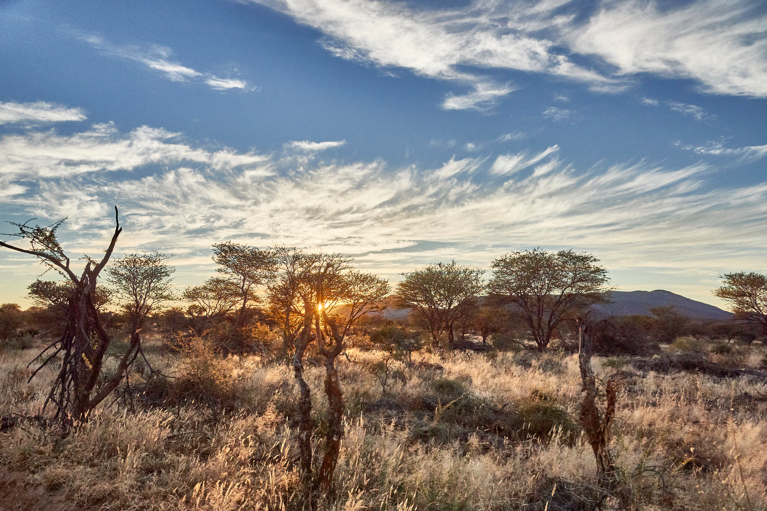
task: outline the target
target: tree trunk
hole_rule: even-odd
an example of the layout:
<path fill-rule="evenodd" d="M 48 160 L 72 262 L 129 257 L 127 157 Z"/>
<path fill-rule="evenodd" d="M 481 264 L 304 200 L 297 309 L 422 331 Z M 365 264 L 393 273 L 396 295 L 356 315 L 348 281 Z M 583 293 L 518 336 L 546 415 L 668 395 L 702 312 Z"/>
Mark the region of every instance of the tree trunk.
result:
<path fill-rule="evenodd" d="M 337 370 L 334 364 L 336 356 L 331 356 L 325 363 L 326 368 L 325 391 L 328 399 L 330 416 L 324 456 L 319 475 L 318 485 L 325 494 L 330 493 L 340 451 L 341 440 L 344 435 L 343 417 L 344 409 L 343 396 Z"/>
<path fill-rule="evenodd" d="M 311 401 L 311 391 L 309 386 L 303 378 L 303 366 L 302 364 L 303 356 L 309 341 L 301 339 L 294 355 L 292 364 L 295 378 L 300 390 L 299 408 L 299 431 L 298 436 L 299 462 L 301 478 L 305 485 L 310 486 L 312 475 L 312 455 L 311 438 L 314 427 L 314 423 L 311 417 L 312 406 Z M 308 333 L 302 333 L 302 337 L 308 337 Z"/>
<path fill-rule="evenodd" d="M 607 447 L 610 433 L 610 424 L 615 412 L 616 390 L 616 382 L 609 380 L 607 386 L 607 406 L 603 418 L 598 408 L 596 381 L 591 365 L 590 343 L 585 328 L 584 320 L 578 318 L 579 336 L 579 363 L 584 395 L 580 412 L 580 420 L 595 456 L 599 480 L 602 485 L 612 486 L 615 480 L 615 468 Z"/>

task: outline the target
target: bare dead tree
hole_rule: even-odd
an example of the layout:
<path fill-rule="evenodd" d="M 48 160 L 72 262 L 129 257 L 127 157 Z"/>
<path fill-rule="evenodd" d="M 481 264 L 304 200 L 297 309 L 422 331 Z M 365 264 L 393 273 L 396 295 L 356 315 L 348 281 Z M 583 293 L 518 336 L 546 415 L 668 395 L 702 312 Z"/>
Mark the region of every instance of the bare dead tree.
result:
<path fill-rule="evenodd" d="M 70 266 L 70 259 L 65 254 L 57 238 L 56 232 L 63 220 L 46 227 L 28 225 L 30 221 L 21 224 L 13 223 L 20 232 L 11 235 L 29 241 L 30 248 L 22 248 L 0 240 L 0 247 L 37 257 L 42 263 L 61 274 L 71 282 L 72 289 L 68 297 L 66 313 L 66 325 L 60 338 L 44 349 L 29 365 L 39 364 L 30 376 L 30 380 L 44 367 L 56 360 L 58 355 L 62 355 L 61 365 L 43 406 L 42 414 L 51 402 L 56 408 L 54 419 L 67 426 L 87 418 L 89 412 L 106 398 L 119 385 L 131 363 L 135 360 L 139 346 L 133 341 L 121 358 L 113 376 L 97 387 L 105 355 L 111 339 L 105 330 L 95 305 L 97 279 L 109 260 L 122 229 L 119 224 L 118 210 L 115 206 L 115 229 L 109 245 L 100 261 L 86 257 L 87 262 L 82 274 L 77 275 Z"/>
<path fill-rule="evenodd" d="M 591 330 L 587 322 L 587 315 L 577 317 L 577 323 L 579 331 L 579 365 L 583 388 L 583 398 L 580 410 L 580 421 L 595 456 L 598 477 L 601 488 L 609 491 L 618 489 L 618 495 L 622 498 L 626 498 L 626 489 L 619 487 L 619 480 L 615 465 L 608 448 L 610 437 L 610 430 L 612 421 L 615 416 L 618 386 L 625 375 L 620 373 L 609 377 L 605 385 L 605 398 L 606 404 L 602 413 L 598 404 L 599 396 L 596 379 L 591 364 L 591 351 L 589 335 Z"/>

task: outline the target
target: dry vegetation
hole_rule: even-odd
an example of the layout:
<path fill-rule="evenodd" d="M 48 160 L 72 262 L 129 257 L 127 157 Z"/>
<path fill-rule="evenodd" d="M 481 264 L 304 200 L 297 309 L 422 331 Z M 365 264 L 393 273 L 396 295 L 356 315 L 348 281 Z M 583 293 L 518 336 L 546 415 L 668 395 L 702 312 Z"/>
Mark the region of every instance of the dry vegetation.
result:
<path fill-rule="evenodd" d="M 767 505 L 767 386 L 764 379 L 747 374 L 726 378 L 688 372 L 637 371 L 629 358 L 593 358 L 594 372 L 603 381 L 616 372 L 624 371 L 610 446 L 623 490 L 610 494 L 598 489 L 594 457 L 578 423 L 581 388 L 577 354 L 520 352 L 414 354 L 410 363 L 394 360 L 379 351 L 351 348 L 337 361 L 346 403 L 345 428 L 333 494 L 318 497 L 316 509 L 478 510 L 525 509 L 765 509 Z M 221 358 L 205 341 L 191 339 L 180 353 L 164 350 L 159 338 L 147 337 L 144 348 L 152 365 L 169 378 L 151 376 L 145 364 L 136 364 L 116 400 L 106 400 L 87 421 L 64 436 L 38 422 L 24 420 L 0 432 L 0 509 L 301 509 L 304 505 L 295 444 L 297 392 L 291 370 L 284 364 L 257 356 Z M 0 355 L 0 416 L 36 416 L 55 375 L 52 365 L 27 384 L 28 364 L 38 348 L 29 342 L 24 346 L 6 344 Z M 682 339 L 665 352 L 691 353 L 719 367 L 759 367 L 765 353 L 761 346 L 717 345 Z M 324 368 L 307 361 L 305 377 L 311 388 L 318 437 L 327 425 L 328 410 L 322 391 Z"/>

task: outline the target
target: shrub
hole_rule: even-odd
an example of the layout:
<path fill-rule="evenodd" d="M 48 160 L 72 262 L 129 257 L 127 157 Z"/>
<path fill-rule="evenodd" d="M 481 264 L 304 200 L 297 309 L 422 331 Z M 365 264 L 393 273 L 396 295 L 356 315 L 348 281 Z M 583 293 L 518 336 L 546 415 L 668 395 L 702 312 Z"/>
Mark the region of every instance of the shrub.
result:
<path fill-rule="evenodd" d="M 520 351 L 523 347 L 522 343 L 515 335 L 506 333 L 496 333 L 491 335 L 491 343 L 494 348 L 499 351 Z"/>
<path fill-rule="evenodd" d="M 409 331 L 392 323 L 387 324 L 370 332 L 369 336 L 372 344 L 392 354 L 396 358 L 411 361 L 413 352 L 418 351 L 423 347 L 423 340 L 420 332 L 416 331 Z"/>
<path fill-rule="evenodd" d="M 660 352 L 657 340 L 652 337 L 655 322 L 652 318 L 644 316 L 628 316 L 626 317 L 614 317 L 596 324 L 591 334 L 592 348 L 593 353 L 602 356 L 626 355 L 635 356 L 647 356 Z"/>
<path fill-rule="evenodd" d="M 456 380 L 445 378 L 439 378 L 432 381 L 431 384 L 432 389 L 438 394 L 443 404 L 457 399 L 467 392 L 463 383 Z"/>
<path fill-rule="evenodd" d="M 24 323 L 23 315 L 18 304 L 6 304 L 0 305 L 0 341 L 4 341 L 16 336 L 18 331 Z"/>
<path fill-rule="evenodd" d="M 567 411 L 548 400 L 534 399 L 521 404 L 518 410 L 518 417 L 523 425 L 521 433 L 523 437 L 532 437 L 543 440 L 549 439 L 554 434 L 561 434 L 561 439 L 568 444 L 573 443 L 581 429 L 570 416 Z"/>
<path fill-rule="evenodd" d="M 161 404 L 165 406 L 179 406 L 180 404 L 193 402 L 207 407 L 216 414 L 231 411 L 235 409 L 241 396 L 238 387 L 239 380 L 235 360 L 228 358 L 224 358 L 219 355 L 213 340 L 197 337 L 179 339 L 176 350 L 182 355 L 182 368 L 178 377 L 170 381 L 161 377 L 153 377 L 148 381 L 146 398 L 150 404 Z"/>

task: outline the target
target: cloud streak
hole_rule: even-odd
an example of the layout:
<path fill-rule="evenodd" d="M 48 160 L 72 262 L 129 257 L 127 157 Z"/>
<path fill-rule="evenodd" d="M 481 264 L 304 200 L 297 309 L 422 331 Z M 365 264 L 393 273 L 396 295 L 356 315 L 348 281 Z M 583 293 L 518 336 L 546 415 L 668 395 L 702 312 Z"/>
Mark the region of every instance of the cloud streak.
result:
<path fill-rule="evenodd" d="M 306 152 L 317 152 L 339 147 L 343 146 L 347 142 L 344 140 L 339 141 L 327 141 L 323 142 L 301 141 L 293 141 L 287 144 L 286 147 Z"/>
<path fill-rule="evenodd" d="M 185 162 L 207 165 L 211 170 L 226 170 L 234 168 L 245 168 L 248 172 L 265 171 L 264 164 L 269 158 L 252 153 L 237 153 L 225 148 L 214 152 L 192 147 L 182 142 L 179 134 L 144 126 L 125 134 L 119 132 L 112 123 L 94 125 L 90 130 L 66 136 L 60 135 L 53 131 L 33 131 L 28 133 L 7 135 L 0 139 L 0 176 L 9 176 L 15 179 L 35 180 L 42 178 L 66 178 L 84 174 L 136 169 L 153 164 L 179 164 Z"/>
<path fill-rule="evenodd" d="M 511 70 L 551 74 L 601 87 L 619 86 L 621 81 L 606 77 L 590 69 L 573 63 L 568 57 L 557 52 L 553 41 L 533 34 L 549 23 L 558 23 L 549 15 L 561 2 L 543 2 L 532 7 L 528 4 L 490 1 L 476 2 L 464 9 L 425 10 L 406 7 L 405 3 L 361 0 L 251 0 L 293 17 L 297 22 L 314 28 L 325 34 L 321 45 L 337 57 L 386 68 L 390 67 L 407 69 L 418 75 L 467 85 L 472 91 L 458 95 L 451 93 L 445 97 L 441 107 L 450 110 L 485 110 L 516 89 L 508 83 L 499 83 L 480 73 L 465 71 L 464 67 Z"/>
<path fill-rule="evenodd" d="M 586 84 L 592 91 L 610 93 L 625 91 L 637 75 L 648 72 L 657 76 L 695 80 L 703 91 L 718 94 L 767 97 L 767 34 L 764 30 L 767 19 L 755 0 L 701 0 L 676 8 L 660 9 L 655 1 L 627 0 L 600 3 L 597 10 L 585 18 L 576 14 L 576 5 L 566 0 L 518 1 L 504 0 L 474 0 L 464 7 L 432 8 L 382 0 L 249 0 L 269 7 L 321 32 L 320 41 L 323 47 L 337 57 L 378 67 L 407 69 L 420 76 L 449 81 L 469 87 L 470 93 L 448 93 L 441 106 L 449 110 L 486 110 L 516 89 L 510 82 L 489 78 L 482 70 L 518 71 L 551 75 Z"/>
<path fill-rule="evenodd" d="M 767 184 L 732 189 L 706 189 L 706 176 L 715 169 L 701 164 L 672 170 L 642 162 L 581 171 L 564 161 L 559 148 L 451 160 L 431 168 L 415 166 L 392 168 L 384 161 L 350 162 L 303 160 L 298 165 L 292 155 L 243 153 L 227 150 L 209 151 L 184 142 L 180 135 L 149 127 L 122 134 L 109 125 L 102 125 L 67 138 L 48 131 L 7 136 L 0 140 L 0 154 L 15 167 L 3 162 L 1 213 L 51 219 L 70 217 L 64 232 L 69 247 L 86 253 L 99 249 L 109 228 L 109 209 L 116 203 L 120 208 L 125 228 L 119 250 L 162 249 L 188 261 L 209 253 L 211 243 L 229 239 L 262 246 L 277 243 L 351 254 L 367 269 L 390 275 L 411 270 L 414 265 L 452 259 L 483 266 L 502 253 L 522 247 L 541 246 L 592 251 L 612 270 L 658 267 L 717 274 L 726 265 L 760 254 L 767 248 Z M 163 165 L 149 172 L 135 172 L 152 163 Z M 103 170 L 127 172 L 105 176 Z"/>
<path fill-rule="evenodd" d="M 56 123 L 70 121 L 81 121 L 86 120 L 86 116 L 81 108 L 71 108 L 51 103 L 39 101 L 32 103 L 0 102 L 0 125 L 5 124 L 41 124 Z"/>
<path fill-rule="evenodd" d="M 215 90 L 233 90 L 252 91 L 257 89 L 245 80 L 233 78 L 223 78 L 211 73 L 198 71 L 173 60 L 171 49 L 160 45 L 151 45 L 147 47 L 115 45 L 101 37 L 93 35 L 82 35 L 81 38 L 95 48 L 106 54 L 138 62 L 169 80 L 176 82 L 190 82 L 203 83 Z"/>
<path fill-rule="evenodd" d="M 604 2 L 599 9 L 584 25 L 565 28 L 563 38 L 576 53 L 597 55 L 616 68 L 620 75 L 650 73 L 667 77 L 696 79 L 703 91 L 718 94 L 767 97 L 767 34 L 764 29 L 767 20 L 764 14 L 757 11 L 759 3 L 752 0 L 702 0 L 689 3 L 682 7 L 660 10 L 658 3 L 641 0 L 630 0 L 618 2 Z"/>
<path fill-rule="evenodd" d="M 684 146 L 683 149 L 690 150 L 700 155 L 723 156 L 736 157 L 738 162 L 742 163 L 755 161 L 767 156 L 767 145 L 755 146 L 748 146 L 737 148 L 726 148 L 722 142 L 711 142 L 704 146 Z"/>

